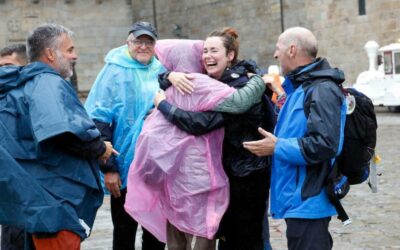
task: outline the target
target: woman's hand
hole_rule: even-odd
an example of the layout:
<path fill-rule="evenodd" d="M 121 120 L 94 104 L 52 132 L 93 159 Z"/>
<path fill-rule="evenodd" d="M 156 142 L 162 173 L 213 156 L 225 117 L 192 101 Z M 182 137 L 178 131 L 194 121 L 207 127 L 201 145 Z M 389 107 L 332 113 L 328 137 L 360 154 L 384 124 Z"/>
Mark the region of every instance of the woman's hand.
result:
<path fill-rule="evenodd" d="M 279 75 L 266 74 L 262 76 L 262 78 L 267 87 L 270 89 L 279 96 L 280 95 L 284 93 L 284 92 L 280 86 L 281 86 L 280 82 Z"/>
<path fill-rule="evenodd" d="M 159 103 L 167 98 L 166 97 L 166 96 L 163 90 L 160 89 L 160 90 L 156 92 L 153 102 L 154 102 L 155 107 L 158 107 Z"/>
<path fill-rule="evenodd" d="M 168 75 L 168 79 L 175 88 L 183 95 L 192 93 L 194 89 L 194 86 L 192 82 L 191 81 L 193 78 L 194 77 L 189 74 L 187 74 L 179 72 L 172 72 Z"/>

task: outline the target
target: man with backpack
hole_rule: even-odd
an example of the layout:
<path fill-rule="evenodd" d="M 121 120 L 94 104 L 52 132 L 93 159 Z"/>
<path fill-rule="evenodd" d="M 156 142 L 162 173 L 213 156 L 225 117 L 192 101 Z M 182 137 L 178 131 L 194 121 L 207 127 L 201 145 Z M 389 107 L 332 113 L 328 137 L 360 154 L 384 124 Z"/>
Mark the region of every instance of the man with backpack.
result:
<path fill-rule="evenodd" d="M 339 86 L 344 80 L 344 73 L 340 70 L 331 68 L 326 59 L 316 57 L 318 51 L 316 38 L 310 30 L 300 27 L 294 27 L 287 30 L 281 34 L 276 45 L 274 56 L 280 63 L 282 72 L 285 77 L 285 81 L 282 85 L 287 95 L 286 102 L 280 112 L 275 130 L 275 136 L 261 129 L 258 131 L 266 137 L 260 141 L 245 142 L 244 147 L 259 156 L 274 155 L 273 160 L 271 180 L 271 213 L 274 218 L 284 218 L 287 225 L 287 231 L 288 249 L 332 249 L 333 241 L 328 229 L 331 216 L 336 214 L 335 208 L 329 200 L 326 190 L 326 179 L 330 172 L 335 157 L 340 153 L 343 143 L 346 112 L 346 105 L 343 94 Z"/>

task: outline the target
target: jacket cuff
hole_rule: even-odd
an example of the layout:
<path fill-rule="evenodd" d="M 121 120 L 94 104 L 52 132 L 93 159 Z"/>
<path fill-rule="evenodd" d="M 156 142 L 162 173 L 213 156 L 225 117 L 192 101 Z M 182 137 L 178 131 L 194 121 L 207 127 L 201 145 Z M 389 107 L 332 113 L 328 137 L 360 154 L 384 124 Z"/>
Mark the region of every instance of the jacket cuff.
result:
<path fill-rule="evenodd" d="M 119 172 L 118 169 L 116 160 L 114 156 L 111 156 L 106 162 L 106 163 L 99 161 L 100 168 L 101 172 L 105 174 L 105 173 L 112 172 Z"/>
<path fill-rule="evenodd" d="M 103 140 L 99 138 L 98 142 L 93 145 L 93 147 L 99 148 L 95 151 L 99 152 L 97 156 L 97 158 L 98 158 L 103 155 L 106 151 L 107 149 L 106 145 Z"/>
<path fill-rule="evenodd" d="M 157 108 L 163 114 L 167 120 L 171 121 L 173 120 L 173 116 L 175 112 L 176 108 L 175 106 L 171 105 L 168 101 L 164 100 L 160 102 Z"/>
<path fill-rule="evenodd" d="M 159 85 L 161 89 L 165 90 L 171 86 L 172 85 L 170 81 L 169 82 L 168 77 L 171 72 L 172 71 L 166 71 L 166 72 L 159 74 L 158 77 Z"/>

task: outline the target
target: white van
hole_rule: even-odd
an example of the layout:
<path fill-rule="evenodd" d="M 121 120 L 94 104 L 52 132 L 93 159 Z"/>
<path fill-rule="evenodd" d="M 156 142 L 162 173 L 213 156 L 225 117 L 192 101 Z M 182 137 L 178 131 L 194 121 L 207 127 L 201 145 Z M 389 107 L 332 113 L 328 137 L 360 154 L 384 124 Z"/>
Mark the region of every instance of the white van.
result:
<path fill-rule="evenodd" d="M 368 96 L 376 106 L 387 106 L 391 112 L 400 112 L 400 43 L 395 43 L 379 48 L 379 57 L 377 54 L 378 44 L 373 41 L 368 41 L 365 46 L 369 59 L 369 70 L 361 73 L 358 77 L 356 83 L 352 87 Z M 377 69 L 375 66 L 379 64 Z"/>

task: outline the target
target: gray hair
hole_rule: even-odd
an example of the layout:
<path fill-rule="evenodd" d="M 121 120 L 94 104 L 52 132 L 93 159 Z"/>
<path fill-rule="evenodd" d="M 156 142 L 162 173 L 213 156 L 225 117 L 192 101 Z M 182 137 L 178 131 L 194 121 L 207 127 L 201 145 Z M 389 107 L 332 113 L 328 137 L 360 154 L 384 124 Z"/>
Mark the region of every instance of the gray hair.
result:
<path fill-rule="evenodd" d="M 30 34 L 27 39 L 27 45 L 28 57 L 31 62 L 38 61 L 45 49 L 49 48 L 56 51 L 59 47 L 60 40 L 59 38 L 64 34 L 68 34 L 66 35 L 71 36 L 74 34 L 69 29 L 61 25 L 57 24 L 43 24 L 34 29 Z"/>
<path fill-rule="evenodd" d="M 283 42 L 286 46 L 295 45 L 301 48 L 301 52 L 307 57 L 316 58 L 318 53 L 318 44 L 316 39 L 313 33 L 309 30 L 305 28 L 301 27 L 293 27 L 288 29 L 282 34 Z"/>
<path fill-rule="evenodd" d="M 132 34 L 134 33 L 130 33 L 127 38 L 127 41 L 133 41 L 135 38 L 136 37 Z"/>

